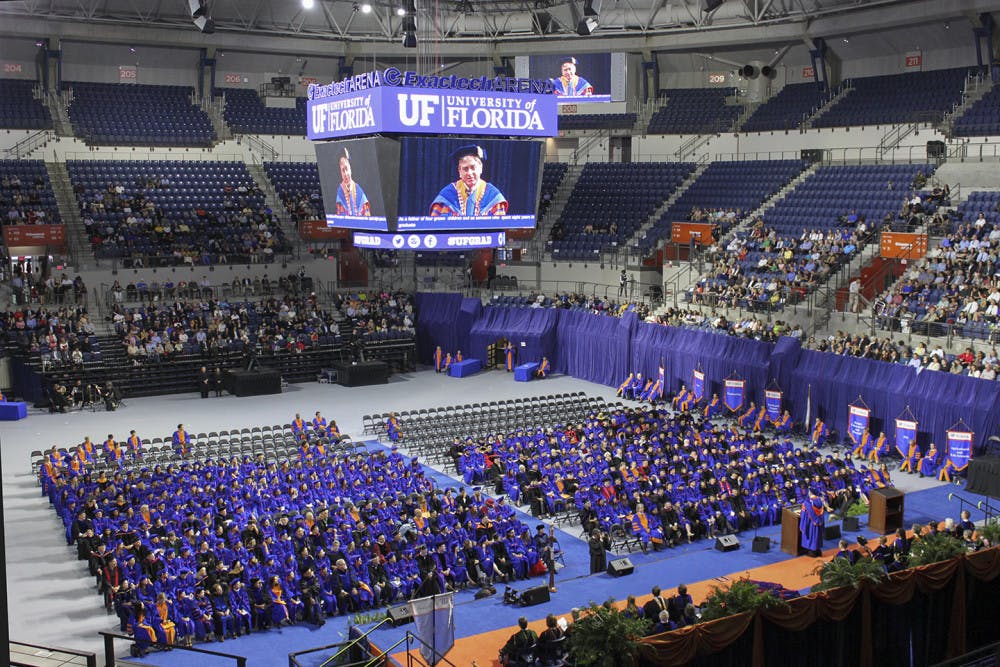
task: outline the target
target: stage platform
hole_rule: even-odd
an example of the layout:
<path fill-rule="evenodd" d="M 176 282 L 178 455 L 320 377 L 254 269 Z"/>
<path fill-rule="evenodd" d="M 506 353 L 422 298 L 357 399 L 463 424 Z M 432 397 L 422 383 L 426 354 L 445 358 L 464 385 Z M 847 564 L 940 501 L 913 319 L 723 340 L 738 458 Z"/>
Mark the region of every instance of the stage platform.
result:
<path fill-rule="evenodd" d="M 281 394 L 281 376 L 278 371 L 261 367 L 250 371 L 241 369 L 224 371 L 223 382 L 226 391 L 235 396 L 251 396 L 277 394 Z"/>
<path fill-rule="evenodd" d="M 352 362 L 339 362 L 334 364 L 337 374 L 337 383 L 343 386 L 353 387 L 387 383 L 390 373 L 389 365 L 382 361 Z"/>
<path fill-rule="evenodd" d="M 449 369 L 449 376 L 454 377 L 463 378 L 474 374 L 478 372 L 482 369 L 482 364 L 480 360 L 475 358 L 467 359 L 460 362 L 454 362 Z"/>
<path fill-rule="evenodd" d="M 9 401 L 0 402 L 0 421 L 15 421 L 27 418 L 27 405 L 23 402 Z"/>

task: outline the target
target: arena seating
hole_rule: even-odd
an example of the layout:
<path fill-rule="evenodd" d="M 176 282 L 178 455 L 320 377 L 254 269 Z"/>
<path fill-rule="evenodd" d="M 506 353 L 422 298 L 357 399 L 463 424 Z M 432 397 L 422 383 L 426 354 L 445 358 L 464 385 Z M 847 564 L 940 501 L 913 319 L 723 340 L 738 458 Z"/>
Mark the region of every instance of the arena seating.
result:
<path fill-rule="evenodd" d="M 296 221 L 306 219 L 325 219 L 324 209 L 317 165 L 313 163 L 275 162 L 264 162 L 264 170 L 286 208 Z"/>
<path fill-rule="evenodd" d="M 0 79 L 0 128 L 9 129 L 52 129 L 52 121 L 49 109 L 39 100 L 35 99 L 33 91 L 35 87 L 39 85 L 36 81 L 20 79 Z"/>
<path fill-rule="evenodd" d="M 702 278 L 689 294 L 696 302 L 719 303 L 750 308 L 779 309 L 783 304 L 796 302 L 826 280 L 830 273 L 847 261 L 870 237 L 872 226 L 890 225 L 901 211 L 902 202 L 920 172 L 925 178 L 933 174 L 934 165 L 870 165 L 822 167 L 800 184 L 772 208 L 747 236 L 738 236 L 727 245 L 725 253 L 718 256 L 710 273 Z M 857 225 L 866 220 L 866 233 L 859 233 Z M 928 202 L 925 210 L 932 211 L 934 205 Z"/>
<path fill-rule="evenodd" d="M 587 163 L 558 222 L 562 230 L 562 238 L 547 242 L 546 249 L 554 259 L 585 260 L 597 260 L 602 249 L 620 245 L 635 233 L 683 181 L 694 168 L 692 163 Z"/>
<path fill-rule="evenodd" d="M 264 197 L 244 164 L 233 162 L 105 161 L 68 161 L 67 166 L 95 254 L 99 258 L 115 258 L 169 265 L 238 262 L 243 263 L 271 261 L 276 254 L 287 252 L 291 248 L 277 220 L 265 206 Z"/>
<path fill-rule="evenodd" d="M 631 130 L 637 121 L 637 113 L 591 114 L 564 114 L 559 115 L 558 125 L 560 130 L 586 130 L 590 129 L 611 130 Z"/>
<path fill-rule="evenodd" d="M 670 239 L 672 222 L 695 220 L 719 224 L 723 232 L 740 223 L 746 215 L 776 193 L 803 170 L 808 164 L 799 160 L 768 161 L 756 160 L 751 161 L 713 162 L 697 179 L 660 217 L 639 243 L 640 247 L 647 249 L 654 248 L 661 239 Z"/>
<path fill-rule="evenodd" d="M 63 88 L 72 90 L 73 97 L 68 110 L 75 134 L 89 143 L 106 145 L 135 144 L 155 146 L 210 146 L 216 138 L 210 118 L 190 101 L 195 91 L 191 87 L 132 84 L 114 84 L 87 82 L 63 82 Z"/>
<path fill-rule="evenodd" d="M 665 105 L 654 113 L 650 119 L 647 129 L 647 134 L 695 134 L 714 133 L 731 130 L 742 109 L 740 105 L 726 105 L 726 98 L 736 94 L 735 88 L 691 88 L 660 90 L 660 98 L 667 97 Z"/>
<path fill-rule="evenodd" d="M 791 84 L 786 85 L 775 95 L 759 106 L 740 129 L 745 132 L 753 132 L 796 129 L 804 123 L 810 114 L 820 107 L 835 94 L 821 90 L 815 82 Z"/>
<path fill-rule="evenodd" d="M 44 162 L 37 160 L 0 160 L 0 214 L 3 225 L 14 224 L 41 224 L 48 223 L 57 224 L 62 221 Z"/>
<path fill-rule="evenodd" d="M 266 106 L 256 91 L 251 89 L 219 88 L 215 93 L 225 98 L 224 119 L 234 133 L 256 134 L 293 135 L 305 136 L 306 132 L 306 98 L 297 98 L 295 108 L 279 108 Z"/>
<path fill-rule="evenodd" d="M 568 163 L 562 162 L 546 162 L 543 167 L 542 180 L 539 197 L 538 218 L 541 219 L 545 214 L 568 169 Z"/>
<path fill-rule="evenodd" d="M 845 83 L 851 90 L 813 123 L 813 127 L 867 126 L 886 124 L 916 122 L 937 122 L 961 100 L 969 70 L 965 68 L 950 69 L 851 79 Z"/>
<path fill-rule="evenodd" d="M 969 107 L 954 123 L 953 132 L 954 136 L 988 136 L 1000 134 L 1000 88 L 994 87 L 981 98 Z"/>

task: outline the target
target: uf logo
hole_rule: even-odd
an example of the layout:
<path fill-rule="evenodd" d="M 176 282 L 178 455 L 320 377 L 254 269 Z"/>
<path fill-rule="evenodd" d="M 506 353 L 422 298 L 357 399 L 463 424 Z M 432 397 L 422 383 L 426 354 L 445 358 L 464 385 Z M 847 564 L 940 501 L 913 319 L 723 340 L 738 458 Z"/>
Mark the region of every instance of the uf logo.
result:
<path fill-rule="evenodd" d="M 430 127 L 430 119 L 435 113 L 439 104 L 439 96 L 431 94 L 398 93 L 397 98 L 399 105 L 399 117 L 402 124 L 409 127 L 417 126 Z"/>

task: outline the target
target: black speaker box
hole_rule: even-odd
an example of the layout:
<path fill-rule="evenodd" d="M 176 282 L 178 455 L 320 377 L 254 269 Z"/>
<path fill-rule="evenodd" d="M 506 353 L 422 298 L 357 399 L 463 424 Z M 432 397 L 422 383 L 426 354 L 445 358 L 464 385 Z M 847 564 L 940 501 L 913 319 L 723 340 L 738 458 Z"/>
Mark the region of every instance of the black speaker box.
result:
<path fill-rule="evenodd" d="M 550 601 L 550 593 L 548 587 L 543 585 L 525 590 L 521 595 L 520 602 L 523 607 L 532 606 L 544 603 Z"/>
<path fill-rule="evenodd" d="M 725 552 L 738 550 L 740 548 L 739 539 L 734 535 L 723 535 L 718 537 L 717 536 L 715 547 L 717 550 Z"/>
<path fill-rule="evenodd" d="M 393 628 L 402 625 L 407 624 L 413 621 L 413 620 L 410 604 L 400 604 L 388 608 L 387 615 Z"/>
<path fill-rule="evenodd" d="M 629 575 L 634 572 L 634 566 L 628 558 L 621 558 L 609 562 L 607 569 L 607 573 L 613 576 L 617 577 Z"/>
<path fill-rule="evenodd" d="M 933 141 L 928 141 L 926 145 L 927 157 L 929 159 L 944 158 L 946 150 L 944 141 L 935 140 Z"/>
<path fill-rule="evenodd" d="M 837 524 L 826 525 L 824 528 L 824 534 L 823 536 L 824 540 L 833 540 L 841 538 L 841 524 L 837 523 Z"/>
<path fill-rule="evenodd" d="M 842 529 L 845 531 L 849 531 L 856 532 L 860 530 L 859 522 L 859 518 L 856 516 L 850 516 L 844 518 L 842 522 Z"/>
<path fill-rule="evenodd" d="M 770 538 L 763 536 L 758 536 L 753 538 L 752 547 L 752 551 L 758 553 L 765 553 L 769 551 L 770 547 Z"/>

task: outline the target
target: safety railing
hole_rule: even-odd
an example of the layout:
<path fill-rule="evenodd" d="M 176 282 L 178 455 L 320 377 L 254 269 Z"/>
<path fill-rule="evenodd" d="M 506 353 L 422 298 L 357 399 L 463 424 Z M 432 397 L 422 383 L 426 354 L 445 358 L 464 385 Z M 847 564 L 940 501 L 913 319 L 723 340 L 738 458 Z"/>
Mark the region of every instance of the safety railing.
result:
<path fill-rule="evenodd" d="M 999 516 L 997 508 L 992 507 L 987 500 L 979 501 L 969 499 L 954 493 L 948 493 L 948 501 L 958 501 L 960 505 L 960 512 L 968 508 L 971 516 L 971 509 L 982 511 L 986 522 L 990 522 Z"/>
<path fill-rule="evenodd" d="M 98 661 L 95 653 L 72 649 L 19 642 L 11 640 L 9 644 L 9 666 L 14 667 L 97 667 Z"/>
<path fill-rule="evenodd" d="M 370 628 L 364 633 L 343 645 L 336 653 L 326 660 L 321 663 L 318 667 L 328 667 L 334 664 L 337 659 L 344 655 L 353 648 L 361 646 L 361 642 L 367 642 L 368 635 L 391 620 L 387 617 Z M 290 667 L 295 667 L 291 663 L 290 659 Z"/>
<path fill-rule="evenodd" d="M 407 661 L 407 667 L 416 666 L 421 667 L 433 665 L 446 665 L 450 667 L 457 667 L 433 647 L 408 630 L 404 637 L 386 649 L 382 650 L 363 666 L 366 667 L 374 667 L 384 664 L 395 649 L 405 650 Z M 425 648 L 430 652 L 432 659 L 429 663 L 418 654 L 414 656 L 413 651 Z"/>
<path fill-rule="evenodd" d="M 151 642 L 150 647 L 156 649 L 168 649 L 192 653 L 191 664 L 198 664 L 197 655 L 212 656 L 216 658 L 229 659 L 235 662 L 236 667 L 247 667 L 247 657 L 195 647 L 186 647 L 175 644 L 171 645 L 162 644 L 158 642 Z M 124 640 L 134 645 L 135 641 L 134 637 L 123 634 L 105 631 L 98 632 L 104 638 L 105 660 L 105 667 L 116 667 L 115 640 Z"/>
<path fill-rule="evenodd" d="M 3 159 L 21 159 L 26 157 L 36 149 L 47 144 L 55 136 L 51 130 L 39 130 L 23 139 L 9 148 L 3 150 Z"/>

